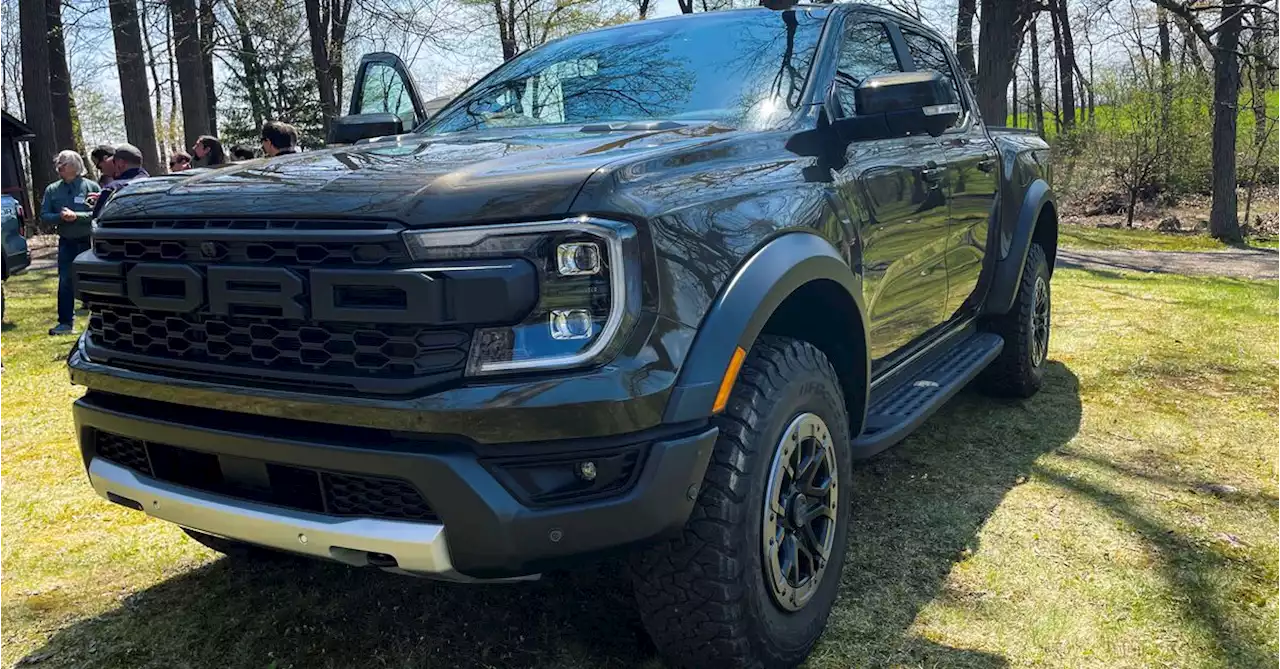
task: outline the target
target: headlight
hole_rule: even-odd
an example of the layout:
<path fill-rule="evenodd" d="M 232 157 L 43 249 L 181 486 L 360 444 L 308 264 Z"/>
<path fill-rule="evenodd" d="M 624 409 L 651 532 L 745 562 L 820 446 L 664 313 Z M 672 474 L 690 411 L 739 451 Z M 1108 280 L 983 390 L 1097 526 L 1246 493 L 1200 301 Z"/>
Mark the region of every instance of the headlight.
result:
<path fill-rule="evenodd" d="M 641 290 L 636 231 L 633 225 L 582 216 L 558 221 L 451 228 L 404 232 L 405 241 L 412 258 L 436 262 L 449 260 L 521 257 L 535 264 L 539 283 L 539 302 L 523 321 L 508 326 L 478 328 L 474 333 L 466 373 L 471 376 L 538 370 L 562 369 L 602 363 L 614 355 L 638 316 Z"/>

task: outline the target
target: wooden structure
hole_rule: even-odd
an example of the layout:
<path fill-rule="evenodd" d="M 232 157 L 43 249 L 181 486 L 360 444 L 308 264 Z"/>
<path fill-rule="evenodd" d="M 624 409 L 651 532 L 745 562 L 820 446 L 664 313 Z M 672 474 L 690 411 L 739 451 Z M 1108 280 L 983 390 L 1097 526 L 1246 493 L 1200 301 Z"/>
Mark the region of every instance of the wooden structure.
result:
<path fill-rule="evenodd" d="M 27 186 L 28 182 L 23 166 L 22 156 L 18 144 L 34 137 L 34 133 L 29 126 L 6 111 L 0 111 L 0 129 L 2 129 L 2 144 L 0 144 L 0 181 L 2 181 L 2 192 L 10 195 L 19 201 L 29 213 L 36 211 Z"/>

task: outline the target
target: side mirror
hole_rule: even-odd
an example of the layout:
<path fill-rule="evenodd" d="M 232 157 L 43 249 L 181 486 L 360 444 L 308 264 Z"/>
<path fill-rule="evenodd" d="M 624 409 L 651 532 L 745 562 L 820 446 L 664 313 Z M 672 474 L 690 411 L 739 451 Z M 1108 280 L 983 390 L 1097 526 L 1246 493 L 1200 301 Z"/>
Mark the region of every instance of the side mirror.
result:
<path fill-rule="evenodd" d="M 326 143 L 331 146 L 335 145 L 352 144 L 359 140 L 376 137 L 398 135 L 404 132 L 401 119 L 393 113 L 379 113 L 357 114 L 334 118 L 331 123 Z"/>
<path fill-rule="evenodd" d="M 922 71 L 868 77 L 855 91 L 856 115 L 835 121 L 833 125 L 842 141 L 850 142 L 860 140 L 889 138 L 923 134 L 938 136 L 955 123 L 961 112 L 961 106 L 950 83 L 939 73 L 932 71 Z"/>

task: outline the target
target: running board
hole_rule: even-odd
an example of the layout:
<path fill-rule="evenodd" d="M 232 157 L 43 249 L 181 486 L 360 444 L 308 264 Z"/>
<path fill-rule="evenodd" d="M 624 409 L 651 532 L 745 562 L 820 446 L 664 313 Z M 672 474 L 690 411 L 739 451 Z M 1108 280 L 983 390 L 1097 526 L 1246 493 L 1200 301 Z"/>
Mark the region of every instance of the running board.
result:
<path fill-rule="evenodd" d="M 913 376 L 883 393 L 874 392 L 862 433 L 852 442 L 851 453 L 854 458 L 867 458 L 884 450 L 907 436 L 989 365 L 1001 352 L 1004 342 L 1000 336 L 992 333 L 976 333 L 956 344 Z"/>

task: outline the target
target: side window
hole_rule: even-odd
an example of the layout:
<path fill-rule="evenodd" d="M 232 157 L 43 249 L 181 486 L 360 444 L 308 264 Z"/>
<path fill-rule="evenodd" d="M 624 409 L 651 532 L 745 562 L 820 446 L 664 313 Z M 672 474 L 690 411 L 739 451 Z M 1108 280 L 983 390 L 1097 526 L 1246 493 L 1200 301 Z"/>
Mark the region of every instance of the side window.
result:
<path fill-rule="evenodd" d="M 416 120 L 412 100 L 407 90 L 403 79 L 394 67 L 379 62 L 373 62 L 367 66 L 362 88 L 358 113 L 391 113 L 401 118 L 405 128 L 410 128 L 415 125 Z"/>
<path fill-rule="evenodd" d="M 835 92 L 843 112 L 847 117 L 856 114 L 855 91 L 864 80 L 872 76 L 895 73 L 902 71 L 883 23 L 874 22 L 854 23 L 847 31 L 839 56 Z"/>
<path fill-rule="evenodd" d="M 963 108 L 968 107 L 958 85 L 956 75 L 946 54 L 945 48 L 935 40 L 903 28 L 902 34 L 915 65 L 915 69 L 921 71 L 930 70 L 935 71 L 943 75 L 951 85 L 956 101 Z M 962 113 L 953 127 L 958 127 L 966 121 L 965 117 Z"/>

